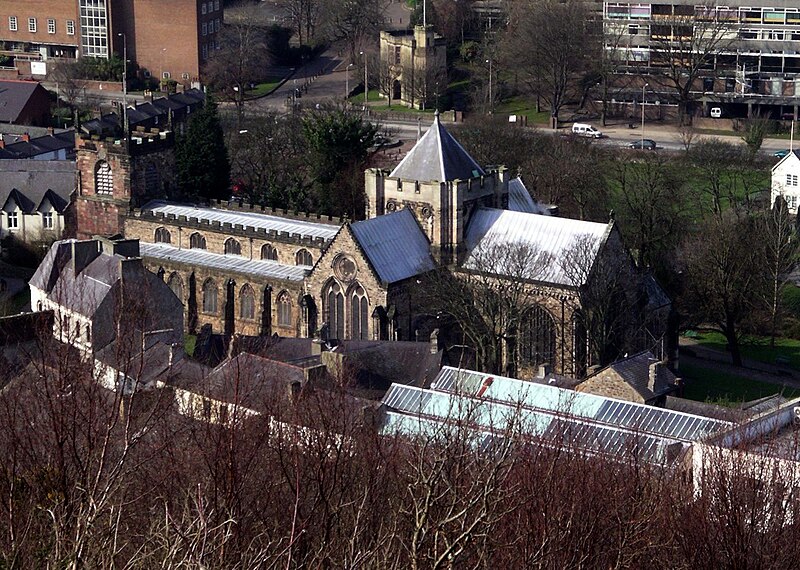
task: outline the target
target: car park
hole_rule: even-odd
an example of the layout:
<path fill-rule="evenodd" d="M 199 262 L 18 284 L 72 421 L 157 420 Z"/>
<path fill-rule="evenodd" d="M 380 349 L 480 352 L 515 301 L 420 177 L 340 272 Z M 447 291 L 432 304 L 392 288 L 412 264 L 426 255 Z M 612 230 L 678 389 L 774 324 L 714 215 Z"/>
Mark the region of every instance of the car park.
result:
<path fill-rule="evenodd" d="M 634 149 L 647 150 L 657 150 L 657 145 L 655 141 L 651 139 L 640 139 L 627 144 L 628 148 Z"/>

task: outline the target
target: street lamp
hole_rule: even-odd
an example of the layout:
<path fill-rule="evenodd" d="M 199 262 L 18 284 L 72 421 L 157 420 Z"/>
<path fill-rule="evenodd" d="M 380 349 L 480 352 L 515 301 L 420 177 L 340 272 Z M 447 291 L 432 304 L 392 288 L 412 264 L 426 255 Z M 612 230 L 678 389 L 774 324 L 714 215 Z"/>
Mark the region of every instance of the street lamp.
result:
<path fill-rule="evenodd" d="M 349 85 L 350 69 L 355 64 L 351 63 L 347 65 L 346 72 L 346 89 L 345 99 L 346 101 L 349 97 L 350 89 L 349 90 Z"/>
<path fill-rule="evenodd" d="M 650 85 L 646 82 L 642 87 L 642 97 L 641 101 L 642 109 L 642 116 L 641 121 L 642 119 L 641 143 L 641 149 L 644 149 L 645 122 L 645 89 Z"/>
<path fill-rule="evenodd" d="M 122 114 L 124 135 L 127 140 L 128 134 L 127 100 L 127 39 L 125 33 L 120 32 L 117 35 L 123 39 L 123 107 Z"/>
<path fill-rule="evenodd" d="M 360 51 L 360 55 L 364 56 L 365 73 L 364 71 L 364 97 L 365 105 L 368 100 L 368 65 L 366 53 L 364 51 Z"/>
<path fill-rule="evenodd" d="M 489 81 L 488 85 L 489 95 L 489 112 L 491 115 L 493 108 L 493 100 L 492 77 L 492 60 L 488 58 L 485 62 L 489 64 Z"/>

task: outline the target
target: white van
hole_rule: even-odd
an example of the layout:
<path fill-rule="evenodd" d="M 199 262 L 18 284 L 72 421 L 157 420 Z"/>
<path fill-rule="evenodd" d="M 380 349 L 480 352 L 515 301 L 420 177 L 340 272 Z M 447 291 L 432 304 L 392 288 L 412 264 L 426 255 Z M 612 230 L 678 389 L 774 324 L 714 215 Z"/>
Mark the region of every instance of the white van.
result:
<path fill-rule="evenodd" d="M 600 138 L 603 136 L 601 131 L 598 130 L 594 127 L 588 124 L 574 123 L 572 127 L 572 133 L 577 136 L 587 137 L 594 138 Z"/>

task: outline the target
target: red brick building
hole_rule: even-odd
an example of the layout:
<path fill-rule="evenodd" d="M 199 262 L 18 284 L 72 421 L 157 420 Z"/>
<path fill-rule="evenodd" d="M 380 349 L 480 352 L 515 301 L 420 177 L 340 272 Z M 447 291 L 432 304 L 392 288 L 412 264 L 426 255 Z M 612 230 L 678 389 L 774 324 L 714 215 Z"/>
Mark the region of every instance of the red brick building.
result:
<path fill-rule="evenodd" d="M 210 51 L 216 48 L 223 19 L 222 0 L 3 0 L 0 4 L 0 59 L 5 55 L 2 67 L 14 67 L 3 74 L 21 78 L 44 77 L 50 64 L 60 58 L 96 57 L 107 58 L 115 53 L 121 57 L 127 41 L 128 59 L 139 65 L 143 76 L 175 80 L 187 86 L 199 80 L 201 68 Z"/>

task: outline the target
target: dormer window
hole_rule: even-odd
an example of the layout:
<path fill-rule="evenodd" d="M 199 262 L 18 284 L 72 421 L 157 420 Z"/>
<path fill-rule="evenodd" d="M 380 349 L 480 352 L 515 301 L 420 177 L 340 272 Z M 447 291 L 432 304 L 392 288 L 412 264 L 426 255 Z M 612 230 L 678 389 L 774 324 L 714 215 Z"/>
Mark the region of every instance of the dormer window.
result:
<path fill-rule="evenodd" d="M 53 229 L 53 212 L 42 212 L 42 224 L 44 229 Z"/>
<path fill-rule="evenodd" d="M 15 210 L 10 212 L 7 212 L 8 226 L 9 229 L 19 229 L 19 223 L 18 214 Z"/>

